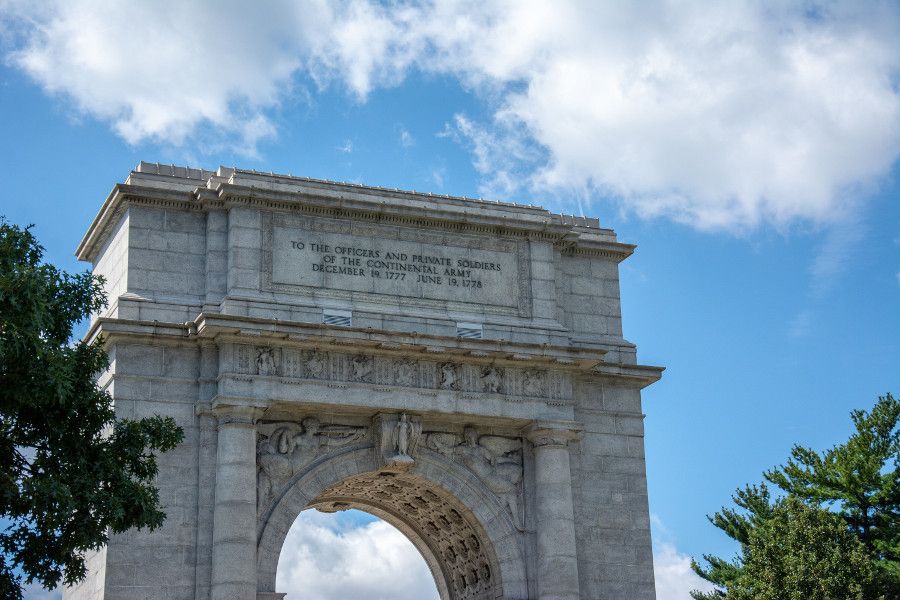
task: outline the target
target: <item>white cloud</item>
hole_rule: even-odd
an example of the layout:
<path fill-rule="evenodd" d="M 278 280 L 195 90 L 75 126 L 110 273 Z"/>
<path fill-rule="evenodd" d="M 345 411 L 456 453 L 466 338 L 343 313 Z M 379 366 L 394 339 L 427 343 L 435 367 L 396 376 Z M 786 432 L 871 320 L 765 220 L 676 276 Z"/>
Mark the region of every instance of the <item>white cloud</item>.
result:
<path fill-rule="evenodd" d="M 287 593 L 286 599 L 299 598 L 306 600 L 342 600 L 348 598 L 365 598 L 369 600 L 437 600 L 438 596 L 433 578 L 422 556 L 402 533 L 383 521 L 370 522 L 361 526 L 345 519 L 308 510 L 300 514 L 287 535 L 279 560 L 276 581 L 276 590 Z"/>
<path fill-rule="evenodd" d="M 782 226 L 798 220 L 826 223 L 843 220 L 870 183 L 886 175 L 900 152 L 900 7 L 891 1 L 766 3 L 657 0 L 650 3 L 549 2 L 540 0 L 446 1 L 416 4 L 363 1 L 248 4 L 163 1 L 150 4 L 68 0 L 48 4 L 7 0 L 0 13 L 8 15 L 1 29 L 14 33 L 9 59 L 48 91 L 71 100 L 75 110 L 109 122 L 132 144 L 146 139 L 178 144 L 201 137 L 252 153 L 259 141 L 276 134 L 271 116 L 304 78 L 322 87 L 338 82 L 362 102 L 373 88 L 400 84 L 411 68 L 456 76 L 494 108 L 494 119 L 484 124 L 460 116 L 454 125 L 471 146 L 487 191 L 505 195 L 540 192 L 588 198 L 611 196 L 642 217 L 664 216 L 702 228 L 747 229 L 766 222 Z M 530 151 L 509 157 L 491 149 L 524 146 Z"/>
<path fill-rule="evenodd" d="M 654 571 L 656 583 L 657 600 L 686 600 L 690 598 L 689 592 L 693 590 L 712 591 L 713 586 L 696 575 L 690 568 L 691 559 L 686 555 L 679 553 L 672 544 L 664 543 L 659 545 L 654 554 Z"/>
<path fill-rule="evenodd" d="M 415 144 L 415 140 L 413 136 L 409 131 L 404 128 L 401 128 L 400 133 L 400 143 L 402 147 L 407 148 L 411 147 Z"/>
<path fill-rule="evenodd" d="M 337 147 L 337 150 L 342 153 L 349 154 L 353 152 L 353 144 L 352 140 L 346 140 L 342 145 Z"/>

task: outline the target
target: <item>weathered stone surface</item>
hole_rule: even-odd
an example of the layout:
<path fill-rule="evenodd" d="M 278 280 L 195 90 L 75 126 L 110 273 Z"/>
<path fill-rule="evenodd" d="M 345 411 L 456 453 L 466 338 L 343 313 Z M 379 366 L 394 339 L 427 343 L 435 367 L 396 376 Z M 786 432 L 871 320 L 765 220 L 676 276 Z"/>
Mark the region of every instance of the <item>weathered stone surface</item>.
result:
<path fill-rule="evenodd" d="M 394 524 L 421 550 L 443 599 L 622 598 L 649 600 L 654 597 L 640 389 L 658 379 L 661 369 L 636 365 L 634 346 L 622 338 L 617 264 L 633 251 L 594 220 L 554 215 L 536 207 L 427 195 L 222 168 L 215 172 L 142 164 L 115 190 L 78 250 L 107 280 L 110 306 L 88 333 L 106 340 L 112 367 L 100 380 L 114 397 L 118 416 L 171 415 L 185 430 L 185 443 L 160 458 L 159 493 L 168 517 L 162 529 L 113 535 L 107 547 L 88 557 L 89 578 L 64 593 L 70 599 L 168 598 L 276 600 L 275 572 L 283 538 L 301 510 L 361 508 Z M 459 325 L 482 333 L 482 340 L 456 336 Z"/>

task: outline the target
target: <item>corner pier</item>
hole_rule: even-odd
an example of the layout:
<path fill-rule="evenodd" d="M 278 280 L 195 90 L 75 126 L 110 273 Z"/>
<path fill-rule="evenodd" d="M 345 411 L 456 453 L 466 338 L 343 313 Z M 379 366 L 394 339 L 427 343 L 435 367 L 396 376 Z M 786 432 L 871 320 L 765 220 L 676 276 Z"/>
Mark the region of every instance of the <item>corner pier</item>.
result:
<path fill-rule="evenodd" d="M 89 577 L 62 594 L 70 600 L 135 598 L 237 600 L 303 599 L 303 590 L 276 590 L 275 573 L 285 535 L 301 510 L 365 510 L 391 523 L 412 541 L 430 567 L 442 599 L 655 599 L 645 468 L 641 390 L 661 378 L 662 368 L 638 364 L 635 345 L 622 336 L 618 265 L 635 251 L 595 219 L 554 214 L 535 206 L 429 194 L 221 167 L 215 171 L 141 163 L 109 195 L 76 252 L 106 279 L 109 306 L 91 322 L 88 338 L 102 337 L 112 364 L 99 381 L 113 396 L 119 418 L 169 414 L 186 430 L 183 444 L 160 457 L 159 490 L 167 519 L 161 529 L 112 535 L 106 547 L 88 557 Z"/>

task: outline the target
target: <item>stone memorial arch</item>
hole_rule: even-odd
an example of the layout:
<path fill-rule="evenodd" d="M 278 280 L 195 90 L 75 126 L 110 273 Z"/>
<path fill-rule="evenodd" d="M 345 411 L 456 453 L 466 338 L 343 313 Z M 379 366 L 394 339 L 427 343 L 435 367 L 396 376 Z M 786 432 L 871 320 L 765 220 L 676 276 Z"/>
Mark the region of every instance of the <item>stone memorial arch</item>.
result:
<path fill-rule="evenodd" d="M 113 535 L 105 548 L 88 556 L 88 579 L 63 593 L 67 599 L 155 599 L 272 600 L 282 597 L 274 582 L 278 559 L 287 531 L 302 510 L 362 509 L 396 526 L 418 548 L 431 570 L 442 599 L 654 599 L 640 390 L 660 378 L 661 368 L 637 365 L 635 346 L 622 337 L 617 264 L 634 251 L 594 219 L 553 214 L 539 207 L 402 191 L 227 168 L 210 171 L 142 163 L 108 197 L 76 252 L 106 279 L 110 304 L 93 322 L 88 337 L 102 336 L 112 364 L 100 383 L 112 394 L 118 416 L 172 415 L 185 430 L 184 444 L 161 457 L 158 484 L 167 519 L 161 529 Z"/>

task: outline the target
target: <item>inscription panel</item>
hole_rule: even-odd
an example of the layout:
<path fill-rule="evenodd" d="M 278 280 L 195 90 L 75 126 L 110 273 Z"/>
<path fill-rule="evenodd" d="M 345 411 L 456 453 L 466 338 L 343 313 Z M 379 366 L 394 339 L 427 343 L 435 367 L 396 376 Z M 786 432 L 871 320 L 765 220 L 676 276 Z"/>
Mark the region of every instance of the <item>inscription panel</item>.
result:
<path fill-rule="evenodd" d="M 385 228 L 383 238 L 374 227 L 365 227 L 365 235 L 353 235 L 343 226 L 332 227 L 318 220 L 285 218 L 281 215 L 271 215 L 267 221 L 264 252 L 268 287 L 289 291 L 345 294 L 349 295 L 372 294 L 402 297 L 421 304 L 451 303 L 480 304 L 491 311 L 517 313 L 524 316 L 530 312 L 529 274 L 526 245 L 509 240 L 448 235 L 442 236 L 396 228 Z"/>

